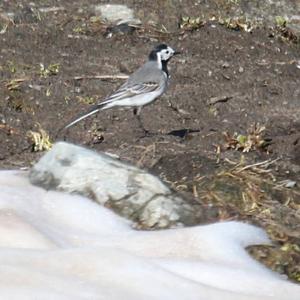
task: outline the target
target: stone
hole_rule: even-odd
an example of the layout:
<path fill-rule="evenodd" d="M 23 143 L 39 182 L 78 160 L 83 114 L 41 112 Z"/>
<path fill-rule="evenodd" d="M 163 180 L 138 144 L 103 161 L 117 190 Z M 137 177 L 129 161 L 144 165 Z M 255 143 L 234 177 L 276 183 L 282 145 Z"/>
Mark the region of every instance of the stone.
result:
<path fill-rule="evenodd" d="M 193 224 L 198 217 L 190 203 L 173 192 L 155 176 L 133 166 L 123 162 L 104 153 L 97 153 L 84 148 L 63 142 L 59 142 L 47 153 L 43 156 L 40 160 L 31 170 L 29 176 L 31 183 L 42 187 L 48 190 L 55 190 L 64 191 L 70 193 L 77 193 L 91 198 L 102 205 L 109 207 L 122 216 L 135 221 L 137 227 L 146 228 L 165 228 Z"/>
<path fill-rule="evenodd" d="M 142 23 L 141 22 L 140 20 L 134 17 L 134 13 L 132 9 L 129 8 L 125 5 L 110 4 L 107 4 L 103 5 L 96 5 L 94 9 L 95 10 L 95 14 L 100 16 L 104 19 L 109 23 L 115 24 L 118 25 L 125 23 L 133 25 L 133 24 L 137 25 Z"/>

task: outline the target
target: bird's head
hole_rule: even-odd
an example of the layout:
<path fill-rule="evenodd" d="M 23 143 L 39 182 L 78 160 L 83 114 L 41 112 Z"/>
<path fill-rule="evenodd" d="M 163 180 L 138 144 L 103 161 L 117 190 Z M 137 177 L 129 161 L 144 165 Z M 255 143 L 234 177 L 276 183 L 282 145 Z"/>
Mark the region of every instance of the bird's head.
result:
<path fill-rule="evenodd" d="M 176 51 L 169 46 L 165 44 L 161 44 L 157 46 L 150 52 L 149 56 L 149 60 L 161 61 L 162 62 L 167 62 L 175 55 L 180 54 L 180 52 Z"/>

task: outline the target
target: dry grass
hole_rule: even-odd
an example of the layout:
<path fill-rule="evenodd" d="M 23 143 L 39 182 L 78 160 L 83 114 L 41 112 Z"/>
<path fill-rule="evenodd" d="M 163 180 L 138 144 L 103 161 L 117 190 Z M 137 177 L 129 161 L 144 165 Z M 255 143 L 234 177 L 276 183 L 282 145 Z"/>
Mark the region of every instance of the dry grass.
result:
<path fill-rule="evenodd" d="M 38 131 L 31 131 L 31 130 L 27 132 L 27 138 L 31 141 L 32 145 L 32 150 L 33 152 L 46 151 L 50 149 L 51 149 L 52 145 L 50 138 L 47 132 L 43 129 L 42 129 L 40 125 L 38 123 Z"/>
<path fill-rule="evenodd" d="M 260 261 L 272 269 L 282 274 L 286 274 L 291 279 L 300 283 L 300 190 L 293 181 L 288 179 L 278 178 L 275 169 L 278 160 L 269 160 L 253 164 L 247 164 L 243 156 L 240 161 L 236 162 L 225 160 L 224 166 L 220 172 L 210 176 L 197 177 L 188 182 L 184 178 L 178 182 L 173 184 L 176 190 L 192 192 L 195 198 L 206 207 L 214 207 L 217 211 L 217 220 L 241 220 L 258 225 L 266 230 L 273 243 L 271 246 L 257 246 L 249 247 L 249 252 Z"/>

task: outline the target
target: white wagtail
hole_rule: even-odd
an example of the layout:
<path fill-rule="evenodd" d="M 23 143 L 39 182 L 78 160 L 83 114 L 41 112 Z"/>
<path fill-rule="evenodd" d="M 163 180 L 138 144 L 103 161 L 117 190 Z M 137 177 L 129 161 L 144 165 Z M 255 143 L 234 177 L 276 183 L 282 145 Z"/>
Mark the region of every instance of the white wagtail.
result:
<path fill-rule="evenodd" d="M 64 130 L 74 125 L 80 121 L 100 111 L 115 107 L 134 107 L 134 114 L 138 117 L 141 127 L 146 131 L 143 127 L 139 115 L 142 107 L 151 103 L 152 102 L 164 93 L 168 85 L 169 73 L 168 74 L 167 64 L 173 55 L 179 54 L 180 52 L 174 50 L 165 44 L 160 44 L 151 51 L 147 62 L 132 74 L 122 86 L 102 102 L 92 106 L 88 111 L 74 120 L 64 127 Z"/>

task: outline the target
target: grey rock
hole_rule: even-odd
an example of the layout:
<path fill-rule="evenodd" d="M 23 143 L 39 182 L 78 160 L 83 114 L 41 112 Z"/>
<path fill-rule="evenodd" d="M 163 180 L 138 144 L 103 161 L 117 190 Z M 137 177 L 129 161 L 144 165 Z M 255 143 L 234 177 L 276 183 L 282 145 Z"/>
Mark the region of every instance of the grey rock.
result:
<path fill-rule="evenodd" d="M 104 5 L 96 5 L 94 9 L 95 10 L 95 14 L 98 15 L 107 21 L 107 22 L 119 25 L 124 23 L 131 24 L 140 24 L 141 22 L 140 20 L 134 17 L 134 13 L 132 9 L 128 8 L 126 5 L 106 4 Z"/>
<path fill-rule="evenodd" d="M 90 150 L 77 146 L 63 142 L 58 142 L 50 151 L 44 155 L 36 165 L 31 170 L 29 176 L 31 183 L 42 187 L 46 189 L 54 189 L 71 193 L 77 193 L 91 198 L 100 204 L 109 207 L 119 214 L 136 222 L 136 226 L 140 228 L 166 228 L 178 226 L 185 224 L 193 224 L 198 217 L 189 203 L 174 193 L 163 183 L 156 177 L 142 170 L 118 160 L 104 153 L 96 153 Z"/>
<path fill-rule="evenodd" d="M 267 0 L 263 1 L 259 0 L 254 0 L 250 1 L 246 0 L 239 0 L 241 1 L 236 1 L 236 5 L 232 5 L 232 12 L 229 14 L 234 17 L 239 17 L 244 16 L 252 22 L 262 22 L 260 23 L 273 26 L 276 22 L 276 17 L 280 16 L 286 20 L 289 27 L 299 34 L 300 30 L 300 26 L 299 22 L 300 12 L 300 2 L 297 0 L 279 0 L 281 1 Z"/>
<path fill-rule="evenodd" d="M 261 1 L 257 0 L 253 1 L 242 0 L 239 4 L 248 17 L 255 17 L 262 20 L 268 19 L 266 20 L 274 21 L 276 16 L 281 16 L 286 18 L 289 20 L 293 20 L 298 12 L 299 15 L 300 5 L 299 1 L 295 0 L 282 0 L 278 1 L 270 0 Z"/>

